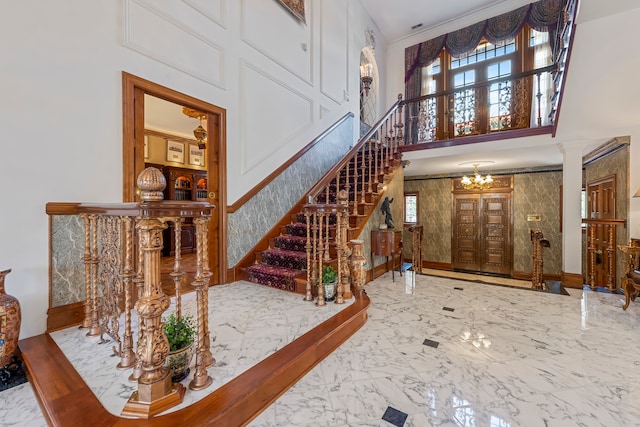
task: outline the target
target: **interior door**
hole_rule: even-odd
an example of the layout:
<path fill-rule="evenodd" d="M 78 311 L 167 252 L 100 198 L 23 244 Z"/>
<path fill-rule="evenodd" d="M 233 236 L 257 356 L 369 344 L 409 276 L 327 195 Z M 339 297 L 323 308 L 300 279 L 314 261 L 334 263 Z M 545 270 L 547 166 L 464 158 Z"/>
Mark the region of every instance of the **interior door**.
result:
<path fill-rule="evenodd" d="M 588 204 L 588 217 L 594 219 L 611 219 L 615 218 L 616 193 L 615 182 L 615 174 L 592 182 L 587 184 Z M 607 278 L 609 261 L 609 256 L 614 257 L 612 261 L 615 266 L 615 253 L 611 254 L 607 251 L 609 244 L 609 238 L 608 227 L 602 224 L 590 224 L 589 227 L 595 227 L 595 233 L 587 232 L 587 247 L 591 250 L 595 251 L 595 262 L 592 269 L 592 263 L 587 261 L 587 278 L 594 274 L 594 282 L 596 286 L 607 286 L 608 282 Z M 615 246 L 615 226 L 612 237 Z"/>
<path fill-rule="evenodd" d="M 479 193 L 454 194 L 453 198 L 452 221 L 452 266 L 454 270 L 462 270 L 511 276 L 512 272 L 512 206 L 511 193 Z"/>

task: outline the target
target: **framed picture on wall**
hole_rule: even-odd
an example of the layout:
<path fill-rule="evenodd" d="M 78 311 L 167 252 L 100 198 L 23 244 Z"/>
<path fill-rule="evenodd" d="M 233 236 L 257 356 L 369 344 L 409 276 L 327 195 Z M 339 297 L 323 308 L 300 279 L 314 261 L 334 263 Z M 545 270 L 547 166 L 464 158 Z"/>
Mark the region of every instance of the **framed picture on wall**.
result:
<path fill-rule="evenodd" d="M 167 161 L 179 163 L 184 163 L 184 143 L 179 142 L 170 140 L 167 140 Z"/>
<path fill-rule="evenodd" d="M 203 166 L 204 164 L 204 149 L 200 149 L 195 145 L 189 144 L 189 164 L 192 165 L 196 165 Z"/>
<path fill-rule="evenodd" d="M 280 4 L 284 7 L 295 17 L 303 23 L 306 24 L 305 15 L 305 0 L 278 0 Z"/>

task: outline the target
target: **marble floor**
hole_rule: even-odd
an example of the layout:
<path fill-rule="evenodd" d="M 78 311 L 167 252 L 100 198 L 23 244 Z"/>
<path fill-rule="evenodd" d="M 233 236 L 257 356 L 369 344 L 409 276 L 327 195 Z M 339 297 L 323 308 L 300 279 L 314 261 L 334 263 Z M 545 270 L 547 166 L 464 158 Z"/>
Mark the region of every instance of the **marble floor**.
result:
<path fill-rule="evenodd" d="M 392 281 L 390 272 L 365 286 L 371 302 L 368 321 L 358 332 L 316 367 L 254 420 L 250 426 L 484 426 L 491 427 L 524 426 L 628 426 L 640 424 L 640 370 L 636 369 L 640 362 L 639 302 L 633 303 L 626 312 L 621 309 L 624 296 L 571 289 L 568 296 L 425 275 L 407 274 Z M 23 385 L 0 393 L 0 426 L 41 426 L 45 424 L 29 385 Z M 228 356 L 242 366 L 252 356 L 230 351 Z M 283 327 L 267 329 L 275 335 L 295 335 L 299 332 Z M 220 345 L 223 333 L 219 333 L 213 345 Z M 295 300 L 287 305 L 288 311 L 298 304 Z M 252 340 L 257 337 L 248 333 L 247 338 Z"/>

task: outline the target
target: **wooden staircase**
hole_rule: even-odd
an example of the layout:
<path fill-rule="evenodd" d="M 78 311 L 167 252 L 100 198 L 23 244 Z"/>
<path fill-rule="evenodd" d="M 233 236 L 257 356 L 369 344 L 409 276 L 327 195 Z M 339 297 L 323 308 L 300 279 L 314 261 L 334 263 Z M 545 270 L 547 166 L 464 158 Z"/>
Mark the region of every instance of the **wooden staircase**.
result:
<path fill-rule="evenodd" d="M 314 206 L 331 205 L 335 206 L 338 202 L 338 193 L 342 190 L 348 194 L 347 202 L 349 213 L 347 240 L 356 239 L 363 230 L 384 192 L 384 186 L 390 179 L 397 167 L 401 164 L 399 150 L 402 145 L 402 105 L 400 96 L 394 105 L 377 124 L 370 129 L 360 140 L 289 212 L 268 235 L 256 245 L 250 255 L 242 260 L 237 266 L 241 279 L 264 285 L 302 294 L 306 292 L 309 248 L 307 244 L 308 229 L 305 214 L 305 207 Z M 327 242 L 331 247 L 327 263 L 335 265 L 337 253 L 335 246 L 335 216 L 329 215 L 325 233 L 329 233 Z"/>

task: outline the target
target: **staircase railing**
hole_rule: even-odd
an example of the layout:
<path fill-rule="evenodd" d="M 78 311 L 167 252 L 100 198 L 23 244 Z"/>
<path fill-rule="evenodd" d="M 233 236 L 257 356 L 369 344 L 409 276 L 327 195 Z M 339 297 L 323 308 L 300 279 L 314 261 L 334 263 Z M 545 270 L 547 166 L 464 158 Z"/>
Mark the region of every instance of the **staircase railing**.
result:
<path fill-rule="evenodd" d="M 159 169 L 146 168 L 138 179 L 142 202 L 114 204 L 68 204 L 72 211 L 82 219 L 84 224 L 84 240 L 85 292 L 84 315 L 81 328 L 88 330 L 86 336 L 100 336 L 100 342 L 105 342 L 108 335 L 115 344 L 112 349 L 119 360 L 118 369 L 132 368 L 130 380 L 138 382 L 138 389 L 131 396 L 123 411 L 124 416 L 134 418 L 146 418 L 182 402 L 186 389 L 180 384 L 172 384 L 171 374 L 163 367 L 170 346 L 162 331 L 162 316 L 170 305 L 170 298 L 162 292 L 160 267 L 163 233 L 169 222 L 174 224 L 176 246 L 180 248 L 181 226 L 186 218 L 191 218 L 196 228 L 196 273 L 192 284 L 196 291 L 196 306 L 197 328 L 195 373 L 189 385 L 190 389 L 199 390 L 207 387 L 213 382 L 206 369 L 215 362 L 210 350 L 210 335 L 208 317 L 208 290 L 211 274 L 208 257 L 208 224 L 214 206 L 204 202 L 162 201 L 161 196 L 166 183 Z M 169 273 L 174 282 L 176 297 L 176 317 L 181 317 L 181 284 L 185 275 L 179 250 L 176 250 L 173 272 Z M 137 313 L 137 331 L 134 331 L 132 318 Z M 124 326 L 121 331 L 120 319 L 124 314 Z M 134 334 L 138 338 L 134 346 Z"/>
<path fill-rule="evenodd" d="M 362 241 L 350 240 L 354 251 L 351 260 L 348 260 L 350 250 L 346 241 L 356 238 L 364 224 L 350 218 L 366 217 L 371 211 L 389 174 L 400 164 L 399 148 L 403 146 L 402 95 L 399 95 L 397 101 L 385 114 L 358 142 L 308 193 L 309 203 L 304 207 L 307 224 L 307 279 L 305 300 L 313 300 L 311 290 L 320 280 L 319 276 L 323 266 L 327 264 L 337 264 L 338 274 L 338 287 L 336 303 L 340 303 L 351 297 L 349 282 L 356 288 L 362 288 L 364 267 L 360 256 Z M 322 286 L 318 286 L 318 305 L 324 305 L 324 296 Z"/>
<path fill-rule="evenodd" d="M 313 204 L 336 203 L 338 190 L 346 190 L 348 194 L 347 204 L 351 207 L 351 213 L 358 216 L 367 200 L 367 194 L 377 193 L 380 186 L 384 181 L 384 175 L 389 172 L 390 168 L 397 166 L 400 162 L 400 156 L 399 149 L 404 143 L 402 115 L 402 95 L 400 94 L 397 101 L 382 117 L 334 167 L 309 191 L 309 202 Z M 354 184 L 353 192 L 349 187 L 351 178 Z"/>

